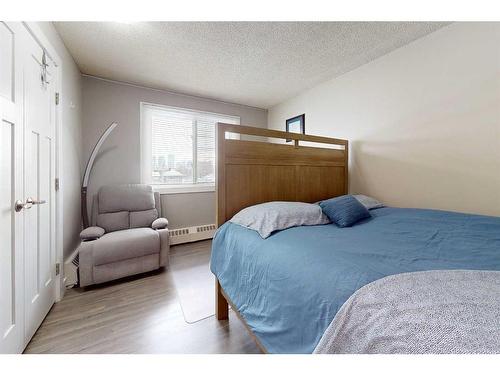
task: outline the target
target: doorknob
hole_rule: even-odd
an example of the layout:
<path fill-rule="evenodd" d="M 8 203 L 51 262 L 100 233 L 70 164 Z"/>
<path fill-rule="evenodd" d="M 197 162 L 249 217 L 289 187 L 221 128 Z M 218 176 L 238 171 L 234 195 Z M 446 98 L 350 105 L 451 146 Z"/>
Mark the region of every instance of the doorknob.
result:
<path fill-rule="evenodd" d="M 30 197 L 28 198 L 27 198 L 25 203 L 24 204 L 21 200 L 17 200 L 15 203 L 15 210 L 16 212 L 20 212 L 23 209 L 30 209 L 33 205 L 37 205 L 44 204 L 47 202 L 44 200 L 35 200 L 31 197 Z"/>

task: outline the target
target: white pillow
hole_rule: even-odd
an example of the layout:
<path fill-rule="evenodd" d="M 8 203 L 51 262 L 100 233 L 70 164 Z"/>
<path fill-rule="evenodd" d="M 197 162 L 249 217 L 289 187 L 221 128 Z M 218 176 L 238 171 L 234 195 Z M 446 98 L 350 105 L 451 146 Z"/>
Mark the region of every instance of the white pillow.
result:
<path fill-rule="evenodd" d="M 377 208 L 385 207 L 385 205 L 374 198 L 365 195 L 361 195 L 359 194 L 357 195 L 353 195 L 359 202 L 365 206 L 365 208 L 369 210 Z"/>
<path fill-rule="evenodd" d="M 259 233 L 262 238 L 266 238 L 270 236 L 272 232 L 285 229 L 296 226 L 309 225 L 318 225 L 330 223 L 329 219 L 323 213 L 319 205 L 300 202 L 285 202 L 275 201 L 247 207 L 236 214 L 230 221 L 231 222 L 256 231 Z"/>

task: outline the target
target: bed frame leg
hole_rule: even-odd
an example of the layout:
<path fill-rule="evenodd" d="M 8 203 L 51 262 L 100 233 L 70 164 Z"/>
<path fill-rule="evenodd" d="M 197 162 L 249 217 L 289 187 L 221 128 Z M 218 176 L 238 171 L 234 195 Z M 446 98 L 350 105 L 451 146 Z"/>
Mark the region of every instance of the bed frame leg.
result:
<path fill-rule="evenodd" d="M 216 299 L 215 303 L 216 307 L 216 318 L 219 320 L 227 320 L 228 318 L 228 310 L 229 306 L 227 301 L 222 293 L 222 289 L 218 280 L 217 278 L 216 281 Z"/>

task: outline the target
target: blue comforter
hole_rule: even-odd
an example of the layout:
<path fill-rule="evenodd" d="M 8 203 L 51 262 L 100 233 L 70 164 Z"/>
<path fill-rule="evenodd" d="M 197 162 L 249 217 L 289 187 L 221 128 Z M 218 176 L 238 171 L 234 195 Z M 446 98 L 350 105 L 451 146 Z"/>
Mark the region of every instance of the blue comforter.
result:
<path fill-rule="evenodd" d="M 211 269 L 219 280 L 222 287 L 260 341 L 270 353 L 311 353 L 342 304 L 359 288 L 373 281 L 392 274 L 433 269 L 457 269 L 500 270 L 500 218 L 432 210 L 387 208 L 371 210 L 372 217 L 350 228 L 339 228 L 333 224 L 328 225 L 295 227 L 275 233 L 264 240 L 256 232 L 228 222 L 219 229 L 213 241 Z"/>

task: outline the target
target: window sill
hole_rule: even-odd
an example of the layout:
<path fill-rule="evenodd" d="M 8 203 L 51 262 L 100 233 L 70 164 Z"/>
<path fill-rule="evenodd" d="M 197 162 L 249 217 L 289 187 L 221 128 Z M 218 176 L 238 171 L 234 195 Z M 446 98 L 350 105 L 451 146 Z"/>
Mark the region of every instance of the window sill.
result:
<path fill-rule="evenodd" d="M 152 185 L 153 190 L 160 193 L 161 195 L 174 194 L 196 193 L 211 192 L 215 192 L 215 185 L 211 184 L 201 184 L 197 185 L 193 184 L 194 185 Z"/>

